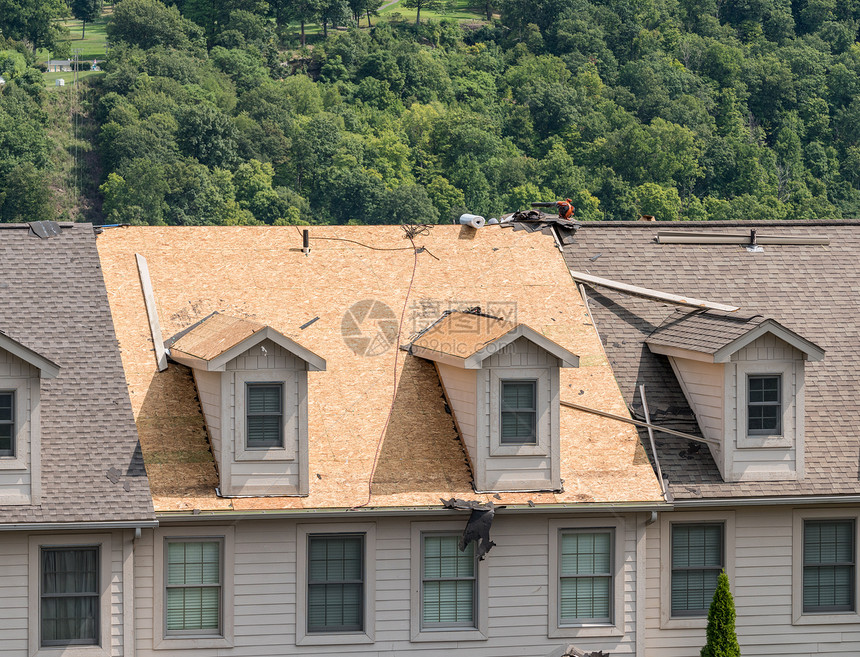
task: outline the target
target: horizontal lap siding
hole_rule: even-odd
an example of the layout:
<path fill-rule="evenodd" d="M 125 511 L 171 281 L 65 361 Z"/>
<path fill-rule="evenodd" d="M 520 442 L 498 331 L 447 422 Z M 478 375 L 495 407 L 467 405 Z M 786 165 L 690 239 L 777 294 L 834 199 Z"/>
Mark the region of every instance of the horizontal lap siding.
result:
<path fill-rule="evenodd" d="M 629 632 L 621 639 L 547 639 L 548 526 L 546 517 L 497 516 L 491 534 L 496 545 L 487 557 L 489 599 L 479 601 L 489 607 L 489 641 L 410 643 L 410 587 L 411 549 L 411 518 L 389 518 L 377 520 L 375 565 L 376 579 L 376 641 L 372 644 L 329 646 L 295 646 L 296 600 L 296 576 L 296 523 L 285 519 L 235 523 L 234 606 L 234 649 L 197 649 L 181 651 L 189 657 L 217 657 L 228 654 L 238 657 L 260 657 L 288 655 L 344 655 L 391 656 L 417 653 L 425 657 L 451 657 L 452 651 L 483 657 L 546 657 L 553 649 L 573 643 L 587 649 L 602 649 L 615 655 L 633 654 L 634 646 L 635 553 L 625 554 L 625 618 Z M 163 651 L 151 650 L 152 566 L 152 532 L 147 532 L 136 553 L 138 620 L 137 657 L 164 655 Z M 630 551 L 635 550 L 635 521 L 630 516 L 620 548 Z M 464 513 L 455 517 L 465 525 L 468 515 Z"/>
<path fill-rule="evenodd" d="M 744 656 L 795 657 L 860 654 L 860 626 L 848 623 L 825 625 L 792 625 L 792 529 L 793 513 L 791 508 L 768 507 L 735 510 L 735 570 L 732 584 L 737 616 L 736 623 L 741 652 Z M 660 629 L 660 568 L 661 558 L 668 566 L 670 556 L 660 554 L 660 522 L 647 527 L 647 585 L 646 624 L 647 655 L 658 657 L 689 657 L 696 654 L 705 642 L 705 629 Z M 672 513 L 672 519 L 693 520 L 695 513 Z M 834 518 L 841 514 L 835 509 Z"/>
<path fill-rule="evenodd" d="M 22 657 L 27 654 L 28 631 L 28 539 L 25 533 L 8 533 L 0 536 L 0 553 L 2 560 L 2 567 L 0 567 L 0 657 Z"/>

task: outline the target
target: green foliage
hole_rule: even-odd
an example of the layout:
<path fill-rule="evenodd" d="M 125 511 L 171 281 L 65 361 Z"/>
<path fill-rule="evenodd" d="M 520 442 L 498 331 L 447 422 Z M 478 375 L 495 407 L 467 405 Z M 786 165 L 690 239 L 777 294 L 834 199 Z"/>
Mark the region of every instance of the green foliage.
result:
<path fill-rule="evenodd" d="M 63 0 L 0 0 L 0 37 L 29 42 L 30 47 L 34 50 L 39 47 L 52 48 L 62 35 L 62 28 L 57 20 L 64 17 L 68 14 L 68 8 Z"/>
<path fill-rule="evenodd" d="M 701 651 L 701 657 L 740 657 L 740 650 L 735 630 L 736 613 L 727 575 L 724 571 L 719 575 L 717 584 L 708 614 L 707 634 L 707 642 Z"/>
<path fill-rule="evenodd" d="M 127 44 L 148 48 L 159 45 L 183 50 L 200 45 L 203 34 L 202 29 L 182 16 L 175 7 L 168 7 L 157 0 L 122 0 L 115 6 L 112 18 L 107 27 L 108 38 L 113 42 L 123 42 Z"/>

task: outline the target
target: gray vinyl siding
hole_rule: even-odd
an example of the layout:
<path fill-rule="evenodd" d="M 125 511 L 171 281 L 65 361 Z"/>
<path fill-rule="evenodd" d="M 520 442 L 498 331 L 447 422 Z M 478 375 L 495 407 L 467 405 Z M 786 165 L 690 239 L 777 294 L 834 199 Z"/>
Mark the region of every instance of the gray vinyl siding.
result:
<path fill-rule="evenodd" d="M 792 550 L 801 550 L 802 546 L 793 544 L 792 526 L 793 510 L 789 507 L 755 507 L 734 510 L 735 530 L 733 592 L 737 616 L 737 630 L 741 652 L 744 656 L 801 657 L 860 654 L 860 626 L 856 623 L 837 623 L 817 625 L 792 625 Z M 660 567 L 670 563 L 670 555 L 661 553 L 660 531 L 663 523 L 657 522 L 647 527 L 646 574 L 647 585 L 646 628 L 647 655 L 665 657 L 686 657 L 696 655 L 705 642 L 704 622 L 697 628 L 661 629 L 660 608 Z M 676 512 L 668 514 L 672 519 L 696 521 L 696 512 Z M 846 509 L 833 508 L 831 517 L 838 518 L 847 513 Z"/>
<path fill-rule="evenodd" d="M 33 454 L 31 448 L 34 441 L 34 432 L 38 432 L 38 427 L 30 420 L 40 397 L 40 374 L 39 370 L 20 358 L 0 348 L 0 390 L 16 389 L 16 459 L 22 464 L 22 468 L 8 469 L 0 469 L 0 504 L 28 504 L 33 502 L 31 486 L 32 480 L 31 475 L 33 460 L 41 458 L 39 453 Z M 26 382 L 21 388 L 12 384 Z M 9 461 L 9 457 L 3 457 L 0 461 Z"/>
<path fill-rule="evenodd" d="M 29 537 L 38 535 L 21 532 L 3 532 L 0 536 L 0 553 L 3 563 L 0 569 L 0 657 L 29 657 L 28 636 L 29 623 L 38 619 L 39 609 L 29 609 Z M 110 644 L 108 653 L 113 657 L 125 657 L 123 649 L 124 625 L 123 590 L 123 540 L 131 540 L 131 531 L 111 531 L 111 551 L 107 554 L 102 553 L 101 558 L 110 560 L 111 581 L 109 586 L 110 614 L 107 620 L 110 624 Z M 70 536 L 86 535 L 86 533 L 69 533 Z M 51 540 L 56 544 L 62 541 Z M 50 534 L 54 539 L 57 534 Z"/>
<path fill-rule="evenodd" d="M 452 651 L 482 657 L 545 657 L 554 649 L 573 643 L 586 650 L 601 649 L 615 655 L 635 654 L 636 527 L 645 517 L 628 515 L 624 537 L 619 537 L 618 548 L 624 550 L 624 635 L 620 637 L 548 639 L 548 557 L 550 534 L 546 515 L 537 513 L 532 516 L 496 516 L 491 533 L 496 545 L 487 557 L 489 598 L 478 603 L 489 607 L 488 639 L 484 641 L 410 642 L 410 586 L 411 550 L 411 523 L 420 517 L 376 518 L 376 550 L 371 560 L 376 583 L 375 643 L 326 646 L 296 645 L 296 587 L 305 585 L 296 581 L 296 522 L 288 519 L 235 522 L 234 648 L 204 648 L 181 651 L 190 657 L 217 657 L 228 653 L 240 657 L 365 654 L 377 657 L 417 653 L 429 657 L 450 657 Z M 137 657 L 164 655 L 163 651 L 152 650 L 152 587 L 162 583 L 152 580 L 153 531 L 146 531 L 136 547 Z M 445 516 L 465 524 L 468 513 Z M 369 522 L 365 516 L 356 521 Z"/>
<path fill-rule="evenodd" d="M 470 457 L 474 461 L 477 449 L 476 426 L 476 399 L 477 371 L 459 368 L 441 363 L 436 363 L 442 384 L 455 417 L 464 443 Z"/>
<path fill-rule="evenodd" d="M 196 369 L 192 369 L 193 374 L 211 443 L 213 454 L 220 469 L 222 465 L 222 438 L 221 429 L 222 425 L 221 418 L 221 373 Z"/>

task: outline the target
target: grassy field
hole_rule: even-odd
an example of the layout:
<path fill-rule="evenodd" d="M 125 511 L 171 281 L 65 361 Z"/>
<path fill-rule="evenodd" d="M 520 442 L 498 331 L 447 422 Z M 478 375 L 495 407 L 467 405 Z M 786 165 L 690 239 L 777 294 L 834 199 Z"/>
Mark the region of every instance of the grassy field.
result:
<path fill-rule="evenodd" d="M 476 6 L 474 0 L 443 0 L 441 10 L 433 11 L 425 9 L 421 10 L 421 21 L 431 19 L 435 20 L 449 19 L 472 22 L 485 20 L 486 16 L 481 11 L 480 6 Z M 416 21 L 416 10 L 403 7 L 399 0 L 379 10 L 380 19 L 391 19 L 398 15 L 405 20 Z"/>

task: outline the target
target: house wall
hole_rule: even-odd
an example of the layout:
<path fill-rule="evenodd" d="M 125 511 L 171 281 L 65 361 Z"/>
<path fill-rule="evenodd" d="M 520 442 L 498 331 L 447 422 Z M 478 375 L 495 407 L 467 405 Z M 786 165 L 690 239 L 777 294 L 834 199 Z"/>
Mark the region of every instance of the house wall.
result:
<path fill-rule="evenodd" d="M 0 657 L 30 657 L 36 653 L 30 646 L 30 629 L 35 629 L 39 613 L 38 606 L 32 604 L 31 595 L 30 547 L 31 537 L 46 544 L 61 545 L 67 538 L 88 539 L 92 536 L 95 544 L 97 536 L 110 536 L 110 548 L 107 552 L 109 563 L 110 581 L 105 584 L 106 605 L 109 610 L 107 633 L 109 638 L 104 650 L 97 647 L 79 647 L 75 657 L 126 657 L 131 652 L 124 652 L 124 642 L 130 628 L 124 626 L 124 586 L 123 567 L 124 559 L 130 552 L 133 530 L 116 530 L 92 535 L 85 532 L 67 532 L 61 535 L 20 532 L 0 532 L 0 552 L 3 564 L 0 568 Z M 39 656 L 48 655 L 63 657 L 66 651 L 54 648 L 39 651 Z M 37 562 L 33 567 L 40 567 Z"/>
<path fill-rule="evenodd" d="M 560 488 L 559 425 L 559 360 L 527 339 L 519 338 L 485 360 L 477 378 L 477 398 L 480 402 L 476 420 L 477 452 L 475 479 L 477 490 L 556 490 Z M 538 379 L 538 446 L 499 446 L 499 379 Z"/>
<path fill-rule="evenodd" d="M 646 569 L 647 575 L 646 631 L 647 657 L 688 657 L 698 654 L 705 641 L 706 619 L 667 620 L 665 607 L 669 604 L 667 579 L 661 580 L 661 568 L 668 570 L 672 560 L 667 548 L 668 537 L 662 537 L 660 532 L 667 532 L 668 521 L 712 521 L 720 518 L 732 520 L 734 537 L 733 545 L 727 546 L 730 560 L 727 565 L 737 614 L 736 624 L 741 653 L 745 656 L 800 657 L 853 655 L 860 654 L 860 616 L 852 622 L 816 623 L 815 615 L 794 620 L 793 595 L 801 583 L 793 580 L 793 568 L 802 553 L 802 538 L 792 530 L 803 510 L 781 507 L 739 507 L 731 512 L 678 511 L 661 514 L 661 521 L 647 527 Z M 860 511 L 860 507 L 831 507 L 822 514 L 829 518 L 853 517 Z"/>
<path fill-rule="evenodd" d="M 492 538 L 496 545 L 485 559 L 488 571 L 487 599 L 478 600 L 488 608 L 487 638 L 483 640 L 410 641 L 411 609 L 410 567 L 417 556 L 410 539 L 414 517 L 357 518 L 356 522 L 375 526 L 375 553 L 370 556 L 370 576 L 375 577 L 375 634 L 373 643 L 328 645 L 296 645 L 297 591 L 297 545 L 297 520 L 280 519 L 231 522 L 235 532 L 233 575 L 233 648 L 198 648 L 181 651 L 189 657 L 315 655 L 367 654 L 372 656 L 414 654 L 439 657 L 465 653 L 477 657 L 547 657 L 553 650 L 573 643 L 585 650 L 601 649 L 615 656 L 635 654 L 636 548 L 637 529 L 644 523 L 645 515 L 625 514 L 622 535 L 616 540 L 623 553 L 623 618 L 618 621 L 623 631 L 602 628 L 603 636 L 575 638 L 548 638 L 548 557 L 550 540 L 557 540 L 557 527 L 550 528 L 553 516 L 538 514 L 497 515 L 492 527 Z M 153 573 L 154 532 L 146 530 L 135 548 L 136 657 L 164 655 L 166 651 L 153 649 L 153 588 L 162 585 L 162 575 Z M 468 513 L 434 514 L 428 521 L 450 520 L 457 531 L 463 530 Z M 605 526 L 609 519 L 581 514 L 578 519 L 592 520 L 595 527 Z M 163 524 L 159 531 L 182 535 L 182 527 Z M 326 520 L 349 531 L 348 520 Z"/>
<path fill-rule="evenodd" d="M 221 372 L 210 372 L 192 368 L 192 371 L 210 439 L 213 454 L 220 471 L 222 467 L 222 455 L 221 420 L 222 407 L 221 402 Z"/>
<path fill-rule="evenodd" d="M 476 406 L 477 402 L 476 394 L 477 386 L 477 370 L 468 370 L 440 363 L 436 363 L 442 385 L 449 403 L 471 462 L 473 463 L 476 457 L 477 447 L 476 418 L 477 410 Z"/>
<path fill-rule="evenodd" d="M 17 356 L 0 348 L 0 390 L 14 390 L 16 394 L 16 455 L 0 457 L 0 504 L 11 504 L 18 505 L 39 503 L 40 443 L 40 371 Z M 35 490 L 31 487 L 34 482 L 37 483 Z"/>

